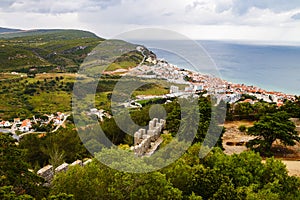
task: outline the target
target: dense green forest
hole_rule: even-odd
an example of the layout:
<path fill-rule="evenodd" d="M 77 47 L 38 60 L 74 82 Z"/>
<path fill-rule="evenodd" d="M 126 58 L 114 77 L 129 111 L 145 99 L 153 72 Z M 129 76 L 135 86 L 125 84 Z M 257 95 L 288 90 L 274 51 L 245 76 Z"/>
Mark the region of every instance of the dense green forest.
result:
<path fill-rule="evenodd" d="M 0 194 L 2 199 L 24 199 L 33 197 L 37 199 L 45 198 L 50 199 L 299 199 L 300 179 L 288 175 L 285 165 L 271 157 L 263 162 L 259 152 L 248 151 L 238 155 L 227 156 L 223 153 L 221 143 L 217 143 L 214 149 L 204 158 L 199 158 L 199 152 L 210 122 L 212 119 L 210 114 L 213 107 L 209 97 L 200 97 L 198 101 L 199 109 L 203 115 L 199 121 L 199 127 L 193 145 L 177 161 L 166 167 L 154 172 L 143 174 L 135 174 L 117 171 L 106 166 L 95 159 L 85 167 L 76 166 L 72 167 L 66 172 L 57 174 L 50 188 L 43 187 L 41 179 L 26 169 L 31 169 L 35 171 L 48 164 L 57 166 L 65 162 L 71 162 L 77 159 L 84 159 L 92 156 L 81 143 L 92 138 L 79 138 L 71 118 L 67 121 L 67 128 L 61 128 L 58 132 L 50 134 L 40 138 L 36 135 L 29 135 L 23 138 L 18 145 L 6 134 L 1 134 L 1 184 Z M 178 149 L 184 144 L 184 140 L 173 138 L 177 134 L 181 111 L 178 103 L 175 99 L 172 103 L 163 105 L 167 112 L 167 128 L 170 136 L 164 136 L 165 140 L 159 152 L 171 154 L 163 160 L 157 159 L 156 165 L 167 162 L 172 156 L 170 149 L 164 147 L 172 140 Z M 133 139 L 120 130 L 113 119 L 106 119 L 101 125 L 107 136 L 116 144 L 132 144 Z M 102 151 L 93 155 L 97 158 L 104 157 L 112 159 L 114 166 L 124 165 L 123 161 L 117 162 L 113 161 L 117 152 L 113 149 L 107 149 L 95 140 L 86 142 L 94 142 L 95 152 Z M 131 117 L 138 125 L 145 125 L 150 119 L 148 114 L 152 104 L 150 104 L 139 110 L 132 110 Z M 275 119 L 277 114 L 280 122 L 284 124 L 283 117 L 290 116 L 294 113 L 288 113 L 289 107 L 284 107 L 263 116 L 258 122 L 262 124 L 267 123 L 269 118 Z M 153 164 L 146 159 L 137 164 L 151 170 Z M 129 168 L 133 168 L 136 163 L 126 160 Z M 293 103 L 294 107 L 299 103 Z M 296 137 L 291 140 L 298 140 Z"/>
<path fill-rule="evenodd" d="M 96 160 L 84 167 L 76 166 L 71 168 L 65 173 L 61 173 L 56 176 L 50 188 L 42 187 L 43 181 L 33 173 L 26 169 L 30 167 L 24 160 L 23 151 L 11 141 L 10 137 L 1 134 L 1 146 L 0 171 L 1 169 L 0 195 L 1 199 L 31 199 L 28 195 L 32 196 L 37 199 L 45 198 L 50 199 L 167 199 L 300 199 L 299 193 L 300 179 L 288 176 L 285 166 L 281 162 L 271 158 L 262 163 L 262 158 L 257 154 L 253 152 L 245 152 L 239 155 L 228 156 L 223 153 L 221 149 L 216 148 L 201 160 L 198 155 L 201 145 L 200 143 L 196 143 L 188 149 L 184 155 L 174 163 L 158 171 L 144 174 L 135 174 L 120 172 L 110 168 L 100 163 Z M 97 154 L 95 156 L 114 156 L 114 149 Z M 147 165 L 146 168 L 151 168 L 151 165 Z"/>

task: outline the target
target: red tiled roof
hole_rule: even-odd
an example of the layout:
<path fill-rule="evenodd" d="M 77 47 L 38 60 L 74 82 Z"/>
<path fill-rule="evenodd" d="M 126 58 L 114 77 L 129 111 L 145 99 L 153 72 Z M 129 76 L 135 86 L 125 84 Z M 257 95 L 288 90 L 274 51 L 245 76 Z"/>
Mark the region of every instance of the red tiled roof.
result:
<path fill-rule="evenodd" d="M 28 119 L 24 120 L 23 119 L 21 127 L 30 126 L 31 125 L 31 121 Z"/>

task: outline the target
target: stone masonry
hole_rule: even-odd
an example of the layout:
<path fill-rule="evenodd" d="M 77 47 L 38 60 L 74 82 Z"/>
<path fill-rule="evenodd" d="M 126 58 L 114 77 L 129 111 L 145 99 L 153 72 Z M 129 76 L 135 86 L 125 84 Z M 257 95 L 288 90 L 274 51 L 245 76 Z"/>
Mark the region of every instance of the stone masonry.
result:
<path fill-rule="evenodd" d="M 50 186 L 50 184 L 53 179 L 55 174 L 57 174 L 61 172 L 66 172 L 69 168 L 69 166 L 74 166 L 78 165 L 81 166 L 85 166 L 89 163 L 92 162 L 92 159 L 89 159 L 84 162 L 80 160 L 74 161 L 72 164 L 64 163 L 53 170 L 53 166 L 52 165 L 48 165 L 40 169 L 37 173 L 37 175 L 45 179 L 46 181 L 45 187 L 46 186 Z"/>
<path fill-rule="evenodd" d="M 159 119 L 155 118 L 149 122 L 149 129 L 147 130 L 143 129 L 139 129 L 134 135 L 134 146 L 130 148 L 132 149 L 137 156 L 141 156 L 145 155 L 147 151 L 151 148 L 151 144 L 157 140 L 159 138 L 162 131 L 165 128 L 166 122 L 164 119 Z"/>
<path fill-rule="evenodd" d="M 37 172 L 37 175 L 42 177 L 47 181 L 45 182 L 50 182 L 53 178 L 54 174 L 53 170 L 53 166 L 52 165 L 48 165 L 44 167 Z"/>

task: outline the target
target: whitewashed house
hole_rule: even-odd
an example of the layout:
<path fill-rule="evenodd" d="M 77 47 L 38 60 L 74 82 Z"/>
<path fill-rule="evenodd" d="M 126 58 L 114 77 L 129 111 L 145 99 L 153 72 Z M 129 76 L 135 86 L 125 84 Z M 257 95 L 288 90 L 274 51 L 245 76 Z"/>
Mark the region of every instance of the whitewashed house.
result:
<path fill-rule="evenodd" d="M 3 127 L 8 128 L 12 126 L 12 124 L 8 121 L 4 121 L 0 122 L 0 127 Z"/>
<path fill-rule="evenodd" d="M 32 127 L 30 119 L 26 119 L 22 121 L 22 125 L 19 127 L 19 131 L 24 132 L 29 132 L 31 127 Z"/>
<path fill-rule="evenodd" d="M 57 117 L 53 117 L 55 118 L 53 119 L 54 125 L 56 125 L 57 126 L 62 124 L 65 116 L 65 114 L 60 112 L 57 112 Z"/>
<path fill-rule="evenodd" d="M 194 85 L 194 89 L 195 93 L 197 91 L 202 91 L 203 89 L 203 85 L 201 84 L 196 84 Z"/>
<path fill-rule="evenodd" d="M 17 124 L 21 124 L 21 122 L 20 118 L 14 118 L 14 123 Z"/>
<path fill-rule="evenodd" d="M 30 130 L 31 129 L 27 126 L 21 126 L 20 128 L 19 126 L 19 131 L 22 132 L 29 132 Z"/>
<path fill-rule="evenodd" d="M 179 87 L 175 86 L 172 85 L 170 88 L 170 94 L 177 93 L 179 92 Z"/>
<path fill-rule="evenodd" d="M 58 112 L 57 111 L 57 115 L 62 121 L 64 119 L 65 115 L 64 113 Z"/>
<path fill-rule="evenodd" d="M 62 124 L 62 121 L 60 117 L 58 117 L 54 118 L 53 122 L 54 120 L 54 125 L 57 125 L 55 126 L 60 125 Z"/>

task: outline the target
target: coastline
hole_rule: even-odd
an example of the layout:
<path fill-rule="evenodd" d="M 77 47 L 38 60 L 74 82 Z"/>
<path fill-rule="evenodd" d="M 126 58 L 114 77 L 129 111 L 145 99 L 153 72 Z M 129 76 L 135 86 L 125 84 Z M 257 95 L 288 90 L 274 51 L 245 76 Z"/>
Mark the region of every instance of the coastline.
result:
<path fill-rule="evenodd" d="M 214 61 L 216 65 L 216 69 L 220 75 L 219 76 L 222 80 L 238 84 L 253 85 L 268 91 L 277 91 L 289 95 L 300 95 L 299 80 L 297 77 L 298 71 L 300 70 L 297 64 L 300 59 L 294 56 L 299 51 L 300 53 L 300 48 L 296 48 L 295 51 L 287 52 L 286 55 L 282 54 L 285 48 L 289 48 L 289 46 L 279 46 L 279 50 L 272 49 L 273 46 L 262 46 L 254 44 L 228 44 L 231 45 L 238 45 L 239 48 L 237 49 L 224 47 L 224 54 L 219 49 L 216 53 L 215 48 L 224 43 L 218 43 L 217 41 L 210 41 L 209 44 L 199 44 L 204 47 L 209 55 Z M 188 70 L 192 70 L 193 67 L 185 60 L 169 52 L 160 49 L 148 48 L 151 50 L 160 58 L 162 58 L 179 67 Z M 266 47 L 270 52 L 264 58 L 262 54 Z M 242 47 L 241 51 L 245 51 L 241 55 L 236 54 L 236 51 L 240 50 Z M 274 57 L 273 59 L 272 52 L 275 51 Z M 211 42 L 213 43 L 212 47 L 209 46 Z M 272 70 L 268 69 L 273 66 Z M 246 49 L 248 46 L 250 50 Z M 291 57 L 291 60 L 287 59 Z M 288 66 L 285 68 L 282 66 Z"/>

